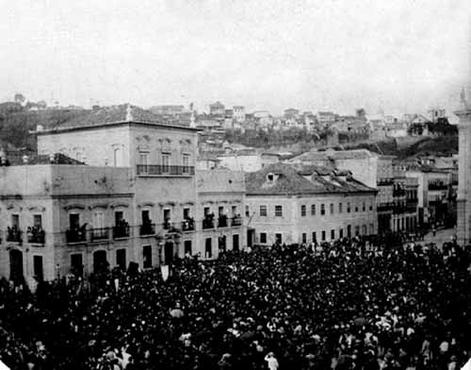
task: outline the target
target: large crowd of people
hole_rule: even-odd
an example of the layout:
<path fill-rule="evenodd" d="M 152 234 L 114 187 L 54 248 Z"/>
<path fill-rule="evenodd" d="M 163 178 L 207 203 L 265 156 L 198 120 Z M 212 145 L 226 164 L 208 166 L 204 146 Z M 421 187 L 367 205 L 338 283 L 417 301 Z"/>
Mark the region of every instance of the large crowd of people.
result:
<path fill-rule="evenodd" d="M 441 248 L 410 244 L 400 247 L 372 247 L 360 239 L 345 239 L 319 248 L 308 245 L 278 245 L 235 253 L 227 252 L 217 260 L 204 262 L 191 258 L 176 261 L 167 280 L 163 280 L 161 270 L 124 272 L 117 270 L 104 272 L 84 281 L 78 278 L 67 282 L 41 283 L 35 293 L 4 280 L 0 282 L 0 359 L 12 369 L 56 370 L 97 369 L 111 370 L 160 369 L 271 369 L 332 369 L 336 370 L 357 369 L 371 370 L 390 369 L 458 369 L 468 360 L 471 348 L 471 253 L 451 242 Z"/>

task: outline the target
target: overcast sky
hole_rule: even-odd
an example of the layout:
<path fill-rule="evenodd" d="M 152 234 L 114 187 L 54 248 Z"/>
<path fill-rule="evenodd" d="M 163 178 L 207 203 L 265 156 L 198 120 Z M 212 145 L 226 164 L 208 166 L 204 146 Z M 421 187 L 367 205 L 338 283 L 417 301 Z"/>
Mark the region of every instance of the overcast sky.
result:
<path fill-rule="evenodd" d="M 227 105 L 242 104 L 250 110 L 265 109 L 277 113 L 288 107 L 315 111 L 329 109 L 348 114 L 358 107 L 365 107 L 368 113 L 377 113 L 381 107 L 386 113 L 422 111 L 433 105 L 441 105 L 450 109 L 467 80 L 469 61 L 469 0 L 313 0 L 309 1 L 179 0 L 160 1 L 88 0 L 0 0 L 0 100 L 6 100 L 19 91 L 31 100 L 59 101 L 61 105 L 76 104 L 86 106 L 96 102 L 103 105 L 129 102 L 146 107 L 158 104 L 187 104 L 193 101 L 199 110 L 206 110 L 209 103 L 219 100 Z"/>

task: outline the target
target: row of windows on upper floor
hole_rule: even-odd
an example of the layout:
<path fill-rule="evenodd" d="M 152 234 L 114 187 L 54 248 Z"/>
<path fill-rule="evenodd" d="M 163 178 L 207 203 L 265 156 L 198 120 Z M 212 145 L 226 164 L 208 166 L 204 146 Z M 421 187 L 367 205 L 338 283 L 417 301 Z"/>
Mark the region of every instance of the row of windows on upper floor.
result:
<path fill-rule="evenodd" d="M 162 152 L 160 158 L 160 164 L 164 167 L 168 167 L 171 165 L 181 165 L 188 168 L 191 164 L 191 154 L 182 154 L 180 158 L 177 158 L 177 156 L 172 156 L 172 154 L 168 152 Z M 149 165 L 155 163 L 149 163 L 149 153 L 145 152 L 140 152 L 138 161 L 140 165 Z"/>
<path fill-rule="evenodd" d="M 346 213 L 357 212 L 366 212 L 367 210 L 372 211 L 373 209 L 373 203 L 369 203 L 363 202 L 360 204 L 356 203 L 352 206 L 351 202 L 346 202 Z M 283 209 L 282 205 L 274 205 L 274 217 L 283 217 Z M 268 216 L 268 205 L 260 205 L 259 210 L 259 216 L 264 217 Z M 311 204 L 310 209 L 310 214 L 313 216 L 317 215 L 318 209 L 316 204 Z M 300 215 L 303 217 L 307 216 L 307 205 L 300 205 Z M 320 204 L 319 215 L 326 215 L 326 204 Z M 329 203 L 329 214 L 332 215 L 336 213 L 334 203 Z M 338 203 L 337 212 L 340 214 L 344 212 L 344 207 L 342 202 Z"/>
<path fill-rule="evenodd" d="M 336 238 L 343 239 L 341 238 L 363 235 L 368 235 L 368 230 L 370 235 L 374 234 L 375 230 L 374 228 L 374 224 L 369 224 L 369 231 L 368 227 L 365 223 L 364 225 L 356 225 L 353 230 L 351 225 L 347 225 L 346 229 L 340 228 L 337 233 L 335 229 L 330 229 L 330 240 L 336 240 Z M 308 233 L 305 232 L 301 234 L 301 242 L 306 243 L 309 241 L 315 243 L 321 241 L 327 241 L 327 230 L 321 230 L 319 235 L 317 231 L 313 231 L 310 238 L 312 239 L 308 240 Z M 262 245 L 267 243 L 267 232 L 259 232 L 259 241 Z M 275 242 L 279 244 L 283 243 L 282 233 L 275 233 Z M 320 237 L 320 240 L 317 238 Z"/>

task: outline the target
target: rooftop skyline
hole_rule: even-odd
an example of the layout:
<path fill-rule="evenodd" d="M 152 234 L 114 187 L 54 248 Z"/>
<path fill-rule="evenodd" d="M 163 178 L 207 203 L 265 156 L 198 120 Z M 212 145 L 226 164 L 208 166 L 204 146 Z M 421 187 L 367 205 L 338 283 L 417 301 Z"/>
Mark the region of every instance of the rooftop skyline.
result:
<path fill-rule="evenodd" d="M 364 107 L 368 113 L 423 112 L 432 106 L 442 106 L 451 111 L 459 101 L 460 88 L 467 84 L 469 72 L 469 13 L 466 1 L 417 0 L 383 1 L 374 0 L 282 1 L 148 1 L 135 2 L 115 0 L 99 3 L 88 0 L 80 2 L 66 1 L 55 3 L 49 0 L 10 2 L 0 0 L 3 9 L 0 18 L 0 100 L 7 100 L 19 91 L 32 101 L 44 99 L 51 103 L 56 100 L 63 105 L 75 104 L 87 107 L 93 104 L 109 105 L 129 102 L 145 107 L 160 104 L 188 104 L 193 101 L 198 110 L 208 110 L 208 104 L 219 100 L 228 106 L 243 105 L 249 110 L 267 109 L 277 115 L 289 107 L 315 111 L 332 110 L 341 113 L 352 113 L 355 108 Z"/>

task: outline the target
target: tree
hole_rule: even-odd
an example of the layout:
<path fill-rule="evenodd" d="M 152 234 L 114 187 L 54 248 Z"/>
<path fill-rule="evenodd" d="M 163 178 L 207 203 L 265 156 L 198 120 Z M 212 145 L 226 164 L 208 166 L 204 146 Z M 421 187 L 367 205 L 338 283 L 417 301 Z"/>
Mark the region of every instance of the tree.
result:
<path fill-rule="evenodd" d="M 16 93 L 14 96 L 14 100 L 16 103 L 23 104 L 25 102 L 26 98 L 20 93 Z"/>

